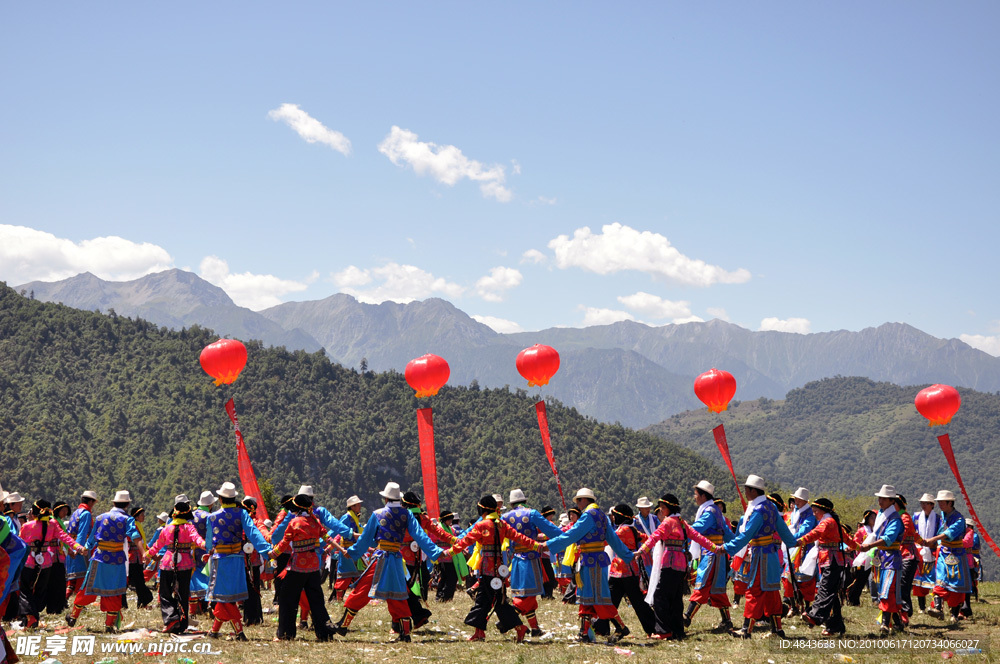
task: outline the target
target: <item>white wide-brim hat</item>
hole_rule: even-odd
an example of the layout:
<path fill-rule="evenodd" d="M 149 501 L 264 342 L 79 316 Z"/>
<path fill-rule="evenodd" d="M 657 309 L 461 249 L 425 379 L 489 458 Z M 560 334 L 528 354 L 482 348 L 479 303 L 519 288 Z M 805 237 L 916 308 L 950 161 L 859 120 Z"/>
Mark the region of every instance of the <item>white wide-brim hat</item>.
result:
<path fill-rule="evenodd" d="M 200 495 L 198 502 L 199 506 L 207 507 L 213 505 L 216 499 L 215 496 L 211 491 L 205 490 Z"/>
<path fill-rule="evenodd" d="M 594 493 L 591 489 L 587 488 L 580 488 L 574 497 L 574 500 L 584 498 L 594 501 L 596 501 L 596 497 Z"/>
<path fill-rule="evenodd" d="M 955 495 L 952 491 L 946 490 L 939 490 L 936 497 L 935 501 L 955 501 L 956 499 Z"/>
<path fill-rule="evenodd" d="M 218 496 L 223 498 L 227 498 L 231 499 L 236 497 L 237 493 L 235 485 L 231 482 L 224 482 L 217 492 Z"/>
<path fill-rule="evenodd" d="M 935 496 L 928 492 L 922 495 L 918 501 L 919 502 L 924 502 L 931 503 L 935 502 Z"/>
<path fill-rule="evenodd" d="M 364 503 L 357 495 L 353 495 L 347 499 L 346 503 L 346 507 L 349 508 L 355 505 Z"/>
<path fill-rule="evenodd" d="M 524 493 L 521 489 L 517 488 L 510 491 L 509 498 L 509 502 L 512 504 L 520 502 L 525 502 L 526 498 Z"/>
<path fill-rule="evenodd" d="M 308 496 L 311 498 L 315 497 L 314 489 L 312 485 L 301 485 L 296 495 L 303 495 Z"/>
<path fill-rule="evenodd" d="M 91 499 L 95 501 L 99 499 L 98 495 L 93 491 L 88 490 L 81 494 L 81 498 Z"/>
<path fill-rule="evenodd" d="M 795 498 L 808 502 L 810 499 L 810 494 L 809 490 L 803 487 L 799 487 L 792 495 Z"/>
<path fill-rule="evenodd" d="M 501 495 L 499 494 L 492 494 L 492 496 L 496 501 L 498 505 L 502 504 L 503 503 L 503 499 Z"/>
<path fill-rule="evenodd" d="M 875 494 L 875 497 L 888 498 L 893 499 L 897 497 L 897 493 L 893 485 L 884 484 L 879 491 Z"/>
<path fill-rule="evenodd" d="M 161 512 L 161 513 L 157 515 L 157 519 L 161 521 L 165 522 L 170 519 L 169 518 L 169 514 L 165 512 Z"/>
<path fill-rule="evenodd" d="M 651 508 L 655 505 L 650 501 L 648 497 L 642 496 L 637 500 L 636 507 L 639 508 Z"/>
<path fill-rule="evenodd" d="M 764 480 L 759 476 L 751 474 L 750 476 L 749 474 L 744 484 L 745 487 L 753 488 L 762 491 L 766 491 L 766 486 Z"/>
<path fill-rule="evenodd" d="M 23 497 L 17 492 L 16 492 L 6 494 L 4 501 L 5 503 L 9 503 L 11 504 L 25 501 L 24 497 Z"/>
<path fill-rule="evenodd" d="M 715 489 L 714 485 L 706 480 L 700 480 L 694 487 L 714 497 Z"/>
<path fill-rule="evenodd" d="M 180 494 L 175 496 L 174 503 L 175 506 L 180 503 L 190 503 L 189 497 L 185 494 Z"/>
<path fill-rule="evenodd" d="M 130 493 L 126 490 L 120 490 L 116 492 L 114 497 L 113 502 L 131 502 L 131 498 Z"/>
<path fill-rule="evenodd" d="M 401 494 L 400 485 L 395 482 L 388 482 L 383 491 L 379 493 L 379 495 L 392 501 L 396 501 L 401 500 Z"/>

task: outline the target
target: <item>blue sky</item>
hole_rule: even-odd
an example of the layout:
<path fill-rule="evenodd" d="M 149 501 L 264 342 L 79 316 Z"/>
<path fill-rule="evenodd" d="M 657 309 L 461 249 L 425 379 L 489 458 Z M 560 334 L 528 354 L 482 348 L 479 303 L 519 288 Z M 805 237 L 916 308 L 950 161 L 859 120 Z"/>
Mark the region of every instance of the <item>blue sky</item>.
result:
<path fill-rule="evenodd" d="M 1000 355 L 1000 313 L 995 292 L 1000 201 L 999 6 L 995 3 L 632 3 L 433 3 L 302 3 L 292 5 L 6 4 L 0 26 L 0 280 L 61 279 L 86 269 L 106 278 L 133 278 L 168 266 L 196 270 L 251 308 L 348 292 L 368 301 L 442 296 L 501 329 L 607 322 L 628 316 L 654 325 L 719 316 L 748 327 L 812 332 L 905 321 L 940 337 L 960 337 Z"/>

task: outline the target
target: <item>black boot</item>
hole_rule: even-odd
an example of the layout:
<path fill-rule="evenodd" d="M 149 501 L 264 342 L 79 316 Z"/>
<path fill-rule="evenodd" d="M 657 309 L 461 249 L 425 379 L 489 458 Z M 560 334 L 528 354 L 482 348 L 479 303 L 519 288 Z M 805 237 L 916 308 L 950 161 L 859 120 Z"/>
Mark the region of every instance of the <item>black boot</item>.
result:
<path fill-rule="evenodd" d="M 689 602 L 688 606 L 684 614 L 683 622 L 685 627 L 690 627 L 692 620 L 693 616 L 699 608 L 698 604 L 694 602 Z"/>
<path fill-rule="evenodd" d="M 771 616 L 771 633 L 783 639 L 787 637 L 786 636 L 782 628 L 780 616 Z"/>
<path fill-rule="evenodd" d="M 752 638 L 753 620 L 749 618 L 744 618 L 742 629 L 731 632 L 731 635 L 737 638 L 746 639 Z"/>
<path fill-rule="evenodd" d="M 940 597 L 935 596 L 933 600 L 933 607 L 927 611 L 927 615 L 939 619 L 943 619 L 944 616 L 942 606 L 942 601 Z"/>
<path fill-rule="evenodd" d="M 720 623 L 712 630 L 715 633 L 726 633 L 733 630 L 733 625 L 729 609 L 725 608 L 719 608 L 721 619 Z"/>
<path fill-rule="evenodd" d="M 919 611 L 922 613 L 926 612 L 926 596 L 921 596 L 917 598 Z"/>

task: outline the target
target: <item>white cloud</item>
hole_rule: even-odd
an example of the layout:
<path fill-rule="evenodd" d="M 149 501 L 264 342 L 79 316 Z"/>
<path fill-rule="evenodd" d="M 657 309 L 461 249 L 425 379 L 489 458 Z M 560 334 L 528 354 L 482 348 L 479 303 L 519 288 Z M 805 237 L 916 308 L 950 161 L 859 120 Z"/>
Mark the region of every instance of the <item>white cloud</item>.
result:
<path fill-rule="evenodd" d="M 458 284 L 437 277 L 413 265 L 403 265 L 391 262 L 383 266 L 369 269 L 360 269 L 353 265 L 333 275 L 334 283 L 339 287 L 341 292 L 354 296 L 361 302 L 375 304 L 387 301 L 405 303 L 438 295 L 453 298 L 460 297 L 465 289 Z M 375 283 L 373 287 L 365 289 L 357 287 Z"/>
<path fill-rule="evenodd" d="M 475 284 L 477 294 L 486 301 L 493 302 L 499 302 L 503 300 L 505 291 L 518 286 L 522 282 L 523 276 L 517 269 L 500 266 L 493 268 L 488 275 L 481 277 Z"/>
<path fill-rule="evenodd" d="M 282 295 L 305 290 L 311 282 L 318 278 L 318 273 L 311 274 L 304 282 L 282 279 L 273 275 L 246 272 L 237 274 L 231 273 L 227 261 L 215 256 L 207 256 L 201 262 L 199 268 L 199 276 L 226 291 L 236 304 L 256 311 L 280 304 Z"/>
<path fill-rule="evenodd" d="M 529 249 L 522 254 L 521 263 L 541 264 L 547 261 L 547 256 L 540 251 L 535 249 Z"/>
<path fill-rule="evenodd" d="M 994 356 L 1000 356 L 1000 336 L 973 335 L 967 334 L 960 334 L 960 340 L 972 347 L 983 351 Z"/>
<path fill-rule="evenodd" d="M 730 320 L 729 316 L 725 309 L 720 307 L 710 307 L 706 309 L 707 313 L 713 317 L 727 322 Z"/>
<path fill-rule="evenodd" d="M 622 321 L 634 321 L 635 319 L 633 315 L 625 311 L 591 307 L 582 307 L 584 313 L 583 326 L 606 325 Z"/>
<path fill-rule="evenodd" d="M 557 202 L 557 198 L 553 197 L 547 197 L 539 195 L 536 200 L 539 203 L 546 205 L 555 205 Z"/>
<path fill-rule="evenodd" d="M 664 235 L 647 231 L 639 231 L 619 223 L 603 225 L 601 234 L 594 234 L 588 226 L 576 230 L 572 238 L 563 234 L 550 241 L 547 246 L 554 251 L 556 264 L 561 269 L 576 267 L 603 275 L 624 270 L 634 270 L 666 278 L 684 285 L 706 286 L 718 283 L 743 283 L 751 278 L 750 272 L 742 268 L 735 271 L 728 271 L 718 266 L 710 265 L 699 259 L 692 259 L 680 253 Z"/>
<path fill-rule="evenodd" d="M 166 250 L 155 244 L 134 242 L 115 236 L 100 237 L 76 242 L 28 227 L 0 224 L 0 278 L 14 285 L 36 280 L 57 281 L 85 272 L 90 272 L 103 279 L 120 281 L 135 279 L 148 274 L 169 269 L 173 266 L 173 259 Z"/>
<path fill-rule="evenodd" d="M 696 315 L 692 315 L 687 317 L 681 318 L 674 318 L 671 323 L 679 325 L 688 323 L 699 322 L 704 322 L 704 319 Z"/>
<path fill-rule="evenodd" d="M 515 333 L 524 331 L 521 325 L 513 321 L 491 316 L 479 315 L 472 315 L 471 318 L 489 327 L 500 334 Z"/>
<path fill-rule="evenodd" d="M 690 301 L 673 301 L 664 299 L 656 295 L 641 291 L 627 296 L 620 296 L 616 299 L 630 310 L 653 319 L 664 319 L 668 318 L 679 319 L 691 317 Z"/>
<path fill-rule="evenodd" d="M 769 317 L 762 319 L 759 330 L 762 331 L 775 331 L 802 334 L 809 334 L 811 325 L 810 321 L 804 318 L 796 318 L 780 319 L 776 317 Z"/>
<path fill-rule="evenodd" d="M 351 153 L 351 142 L 340 131 L 329 129 L 295 104 L 285 103 L 276 109 L 269 111 L 268 116 L 271 120 L 284 122 L 308 143 L 322 143 L 347 156 Z"/>
<path fill-rule="evenodd" d="M 463 179 L 479 182 L 482 196 L 506 203 L 512 199 L 513 193 L 505 186 L 506 174 L 502 165 L 485 166 L 480 162 L 467 158 L 460 149 L 452 145 L 438 145 L 434 143 L 418 141 L 418 135 L 413 132 L 393 126 L 389 134 L 378 146 L 378 151 L 385 155 L 397 166 L 410 166 L 419 175 L 428 175 L 440 183 L 451 186 Z"/>

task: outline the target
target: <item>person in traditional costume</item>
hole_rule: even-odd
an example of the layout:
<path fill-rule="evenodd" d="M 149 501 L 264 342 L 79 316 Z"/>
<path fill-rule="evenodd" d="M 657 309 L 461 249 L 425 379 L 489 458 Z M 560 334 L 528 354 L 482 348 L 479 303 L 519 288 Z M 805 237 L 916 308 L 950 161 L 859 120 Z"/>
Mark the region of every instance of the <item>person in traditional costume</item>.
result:
<path fill-rule="evenodd" d="M 341 554 L 334 556 L 337 562 L 335 589 L 336 599 L 342 601 L 351 584 L 363 574 L 364 568 L 363 561 L 356 562 Z M 363 530 L 360 520 L 363 502 L 356 494 L 346 500 L 346 512 L 340 519 L 341 523 L 351 529 L 355 534 L 355 542 L 361 535 Z"/>
<path fill-rule="evenodd" d="M 45 610 L 49 614 L 62 614 L 69 608 L 65 593 L 66 585 L 66 568 L 67 552 L 73 549 L 67 545 L 59 541 L 53 547 L 53 561 L 50 570 Z M 53 518 L 65 532 L 67 528 L 70 509 L 67 503 L 60 501 L 52 506 Z"/>
<path fill-rule="evenodd" d="M 656 506 L 647 496 L 641 496 L 636 502 L 635 506 L 638 512 L 634 520 L 634 524 L 637 529 L 648 538 L 656 529 L 659 525 L 659 519 L 653 511 Z M 648 583 L 649 574 L 652 569 L 652 555 L 649 553 L 642 557 L 641 562 L 643 566 L 643 573 L 642 589 L 644 593 L 647 588 L 646 583 Z"/>
<path fill-rule="evenodd" d="M 650 589 L 645 600 L 647 604 L 651 598 L 655 619 L 655 632 L 649 632 L 654 638 L 681 640 L 685 638 L 685 622 L 683 596 L 686 582 L 690 541 L 696 542 L 706 551 L 715 554 L 719 552 L 719 546 L 694 529 L 680 517 L 679 499 L 673 494 L 667 493 L 658 499 L 658 515 L 660 524 L 656 530 L 638 549 L 637 556 L 652 551 L 653 569 L 650 575 Z"/>
<path fill-rule="evenodd" d="M 19 517 L 25 501 L 24 497 L 17 492 L 7 494 L 3 500 L 3 515 L 15 535 L 19 535 L 22 523 Z"/>
<path fill-rule="evenodd" d="M 972 531 L 972 546 L 969 550 L 969 561 L 972 585 L 972 592 L 970 596 L 970 600 L 982 601 L 979 596 L 979 583 L 983 578 L 983 572 L 981 554 L 981 539 L 973 524 L 968 524 L 968 528 Z"/>
<path fill-rule="evenodd" d="M 8 609 L 13 614 L 9 620 L 15 619 L 19 608 L 19 591 L 17 583 L 20 578 L 25 560 L 29 553 L 27 545 L 14 533 L 7 518 L 0 518 L 0 546 L 6 554 L 9 565 L 4 579 L 0 586 L 0 617 L 5 619 Z M 0 488 L 0 505 L 8 494 Z"/>
<path fill-rule="evenodd" d="M 558 551 L 557 555 L 559 562 L 556 575 L 563 593 L 561 601 L 567 604 L 577 604 L 577 593 L 575 565 L 566 563 L 566 555 Z M 569 508 L 565 514 L 566 519 L 559 524 L 561 530 L 565 533 L 576 523 L 580 516 L 580 510 L 574 506 Z"/>
<path fill-rule="evenodd" d="M 788 552 L 788 566 L 790 575 L 794 575 L 793 593 L 790 598 L 786 593 L 786 599 L 791 603 L 791 612 L 787 615 L 794 615 L 800 612 L 808 612 L 817 592 L 818 552 L 812 544 L 808 544 L 803 547 L 790 548 Z M 788 505 L 791 508 L 787 518 L 789 529 L 797 539 L 801 539 L 817 525 L 810 502 L 810 491 L 804 487 L 799 487 L 791 496 Z"/>
<path fill-rule="evenodd" d="M 544 599 L 553 599 L 557 582 L 554 565 L 557 561 L 557 557 L 549 552 L 542 556 L 541 563 L 543 570 L 543 592 L 541 596 Z M 546 505 L 541 508 L 540 513 L 542 517 L 558 528 L 555 509 L 550 506 Z"/>
<path fill-rule="evenodd" d="M 164 625 L 163 633 L 183 634 L 189 626 L 188 613 L 192 571 L 200 561 L 195 561 L 195 551 L 206 550 L 206 543 L 192 522 L 194 514 L 188 497 L 182 494 L 175 497 L 172 520 L 160 530 L 155 541 L 144 557 L 146 563 L 162 556 L 159 567 L 160 579 L 158 587 L 159 604 Z"/>
<path fill-rule="evenodd" d="M 153 590 L 158 590 L 159 578 L 159 569 L 160 557 L 154 555 L 144 567 L 144 579 L 148 581 L 153 578 L 154 582 Z M 155 544 L 164 528 L 171 520 L 170 515 L 166 512 L 161 512 L 157 517 L 157 527 L 153 533 L 146 542 L 147 551 Z M 190 588 L 186 596 L 189 598 Z M 185 613 L 189 609 L 185 607 Z"/>
<path fill-rule="evenodd" d="M 7 550 L 8 540 L 13 539 L 20 543 L 21 551 L 25 551 L 24 544 L 11 531 L 6 519 L 0 518 L 0 558 L 0 607 L 5 606 L 10 595 L 11 577 L 16 573 L 15 564 Z M 16 651 L 9 641 L 2 624 L 0 624 L 0 664 L 16 664 L 19 660 Z M 0 501 L 4 492 L 0 489 Z"/>
<path fill-rule="evenodd" d="M 781 622 L 783 610 L 780 592 L 781 570 L 780 543 L 794 548 L 796 541 L 774 503 L 767 499 L 764 480 L 756 475 L 749 475 L 744 484 L 748 505 L 740 522 L 739 531 L 733 538 L 724 544 L 725 553 L 732 555 L 746 548 L 741 564 L 736 573 L 736 578 L 745 584 L 744 622 L 742 628 L 731 633 L 738 638 L 752 638 L 752 631 L 757 620 L 768 619 L 771 623 L 771 633 L 784 638 Z"/>
<path fill-rule="evenodd" d="M 208 551 L 201 549 L 195 549 L 194 554 L 195 566 L 192 571 L 190 584 L 189 607 L 189 616 L 199 615 L 203 609 L 202 604 L 207 596 L 209 578 L 207 572 L 208 566 L 203 564 L 203 559 Z M 210 490 L 204 490 L 200 494 L 196 509 L 193 514 L 192 523 L 202 539 L 207 540 L 207 534 L 208 518 L 213 511 L 213 507 L 216 502 L 216 497 Z"/>
<path fill-rule="evenodd" d="M 296 636 L 296 610 L 300 595 L 304 594 L 313 615 L 313 627 L 318 641 L 327 641 L 336 631 L 325 608 L 320 573 L 321 556 L 320 552 L 327 537 L 327 527 L 321 523 L 313 508 L 314 491 L 310 485 L 304 485 L 293 499 L 291 505 L 292 518 L 281 539 L 270 552 L 270 558 L 274 559 L 283 552 L 290 552 L 291 558 L 285 569 L 279 602 L 278 639 L 291 640 Z"/>
<path fill-rule="evenodd" d="M 458 572 L 456 568 L 455 555 L 442 554 L 436 562 L 439 572 L 436 596 L 436 602 L 449 602 L 453 600 L 458 581 Z M 451 511 L 446 510 L 441 512 L 438 522 L 442 529 L 453 535 L 452 524 L 455 515 Z M 451 544 L 439 537 L 432 531 L 429 535 L 434 543 L 446 550 Z"/>
<path fill-rule="evenodd" d="M 517 642 L 522 644 L 529 628 L 523 624 L 516 609 L 507 599 L 505 579 L 511 574 L 503 561 L 502 546 L 505 539 L 510 540 L 519 551 L 544 552 L 544 546 L 525 533 L 523 526 L 531 523 L 530 519 L 520 523 L 520 530 L 499 515 L 497 502 L 493 496 L 487 494 L 477 503 L 480 520 L 450 548 L 445 550 L 443 555 L 461 553 L 472 544 L 476 544 L 472 559 L 480 574 L 474 603 L 464 622 L 476 630 L 469 641 L 484 641 L 486 629 L 490 615 L 495 614 L 497 618 L 497 627 L 501 635 L 514 628 Z"/>
<path fill-rule="evenodd" d="M 225 622 L 231 623 L 236 641 L 247 641 L 243 628 L 242 616 L 237 604 L 248 599 L 249 594 L 246 581 L 244 537 L 249 548 L 267 556 L 271 548 L 258 529 L 247 511 L 236 502 L 236 489 L 233 483 L 225 482 L 217 492 L 221 507 L 207 517 L 205 545 L 211 556 L 208 588 L 206 596 L 207 601 L 216 603 L 212 611 L 214 619 L 209 638 L 219 638 L 221 628 Z"/>
<path fill-rule="evenodd" d="M 729 633 L 733 628 L 730 612 L 731 603 L 727 594 L 728 574 L 730 561 L 724 551 L 717 553 L 703 550 L 697 542 L 691 542 L 692 557 L 699 560 L 694 586 L 684 617 L 684 627 L 690 626 L 693 617 L 702 606 L 707 604 L 719 610 L 721 621 L 712 631 L 720 633 Z M 705 479 L 694 486 L 694 500 L 697 507 L 696 515 L 691 527 L 718 546 L 732 538 L 733 534 L 714 498 L 715 486 Z"/>
<path fill-rule="evenodd" d="M 626 563 L 631 562 L 634 556 L 617 535 L 607 515 L 598 508 L 593 491 L 588 488 L 581 488 L 576 494 L 574 499 L 581 516 L 566 532 L 548 541 L 548 549 L 558 551 L 566 551 L 566 564 L 575 565 L 577 584 L 576 599 L 579 606 L 580 627 L 579 640 L 589 641 L 592 622 L 598 619 L 609 619 L 615 625 L 615 633 L 609 637 L 609 641 L 616 642 L 630 633 L 612 600 L 608 583 L 608 569 L 611 561 L 605 550 L 606 545 Z"/>
<path fill-rule="evenodd" d="M 362 531 L 362 536 L 347 551 L 352 560 L 360 560 L 372 546 L 376 549 L 372 559 L 362 576 L 358 578 L 344 599 L 345 613 L 337 625 L 338 634 L 345 635 L 355 616 L 372 599 L 385 600 L 399 641 L 409 643 L 412 624 L 410 608 L 407 600 L 410 595 L 405 574 L 406 570 L 400 551 L 406 534 L 433 560 L 438 560 L 443 550 L 433 543 L 421 526 L 416 516 L 401 503 L 402 496 L 398 482 L 389 482 L 381 493 L 385 506 L 373 512 Z"/>
<path fill-rule="evenodd" d="M 413 630 L 419 629 L 428 623 L 432 613 L 422 602 L 426 602 L 430 576 L 429 571 L 423 561 L 420 549 L 409 533 L 405 533 L 401 553 L 407 569 L 408 579 L 407 590 Z M 429 535 L 433 533 L 439 541 L 451 543 L 456 539 L 452 533 L 444 531 L 438 524 L 433 523 L 428 515 L 423 511 L 420 497 L 412 491 L 408 491 L 402 495 L 401 503 L 415 515 L 421 528 Z M 414 592 L 415 581 L 419 582 L 419 592 Z"/>
<path fill-rule="evenodd" d="M 48 601 L 49 586 L 52 565 L 57 555 L 57 547 L 60 542 L 71 548 L 78 555 L 86 554 L 86 549 L 73 540 L 53 517 L 49 501 L 40 498 L 32 505 L 31 512 L 33 519 L 21 528 L 20 538 L 27 546 L 29 551 L 22 574 L 19 592 L 19 606 L 18 615 L 25 627 L 29 629 L 39 626 L 39 615 Z"/>
<path fill-rule="evenodd" d="M 18 516 L 23 506 L 24 498 L 17 492 L 9 493 L 3 492 L 0 501 L 2 505 L 2 520 L 6 522 L 10 531 L 15 537 L 19 534 L 22 524 Z M 12 621 L 16 619 L 19 608 L 19 599 L 20 579 L 23 567 L 23 560 L 12 570 L 11 579 L 11 589 L 6 607 L 5 612 L 0 614 L 0 620 Z"/>
<path fill-rule="evenodd" d="M 927 542 L 938 533 L 941 520 L 940 515 L 935 509 L 935 496 L 929 493 L 924 493 L 919 500 L 920 510 L 914 513 L 912 517 L 917 537 L 919 560 L 911 591 L 913 596 L 917 598 L 920 613 L 926 612 L 926 598 L 933 590 L 935 583 L 935 575 L 937 542 Z"/>
<path fill-rule="evenodd" d="M 824 625 L 823 637 L 842 636 L 846 630 L 842 615 L 840 592 L 848 566 L 848 558 L 845 549 L 856 549 L 857 545 L 848 535 L 835 511 L 833 502 L 826 498 L 820 498 L 811 504 L 818 525 L 797 540 L 798 547 L 814 542 L 818 552 L 818 567 L 820 579 L 815 599 L 809 611 L 803 612 L 802 619 L 811 626 Z"/>
<path fill-rule="evenodd" d="M 874 548 L 878 550 L 878 586 L 879 608 L 882 613 L 882 621 L 880 627 L 880 636 L 884 637 L 889 635 L 891 631 L 904 631 L 905 627 L 900 616 L 902 598 L 901 581 L 902 568 L 901 545 L 904 529 L 903 522 L 896 507 L 896 491 L 893 485 L 883 485 L 875 495 L 878 499 L 879 511 L 873 529 L 859 549 L 863 552 Z"/>
<path fill-rule="evenodd" d="M 959 611 L 967 593 L 971 592 L 971 582 L 965 543 L 966 523 L 963 515 L 955 509 L 955 496 L 953 492 L 941 489 L 935 497 L 942 515 L 938 533 L 925 541 L 929 543 L 939 542 L 935 574 L 934 607 L 926 611 L 928 615 L 943 620 L 943 601 L 947 603 L 951 611 L 951 625 L 957 624 L 959 620 Z"/>
<path fill-rule="evenodd" d="M 125 551 L 126 540 L 144 553 L 145 545 L 132 517 L 127 512 L 132 499 L 128 491 L 120 490 L 115 493 L 112 510 L 97 516 L 85 546 L 88 550 L 93 551 L 83 585 L 75 596 L 72 609 L 66 620 L 70 627 L 74 626 L 84 608 L 100 597 L 100 610 L 106 614 L 105 631 L 113 634 L 119 630 L 121 621 L 122 597 L 126 593 L 127 581 L 127 555 Z"/>
<path fill-rule="evenodd" d="M 509 502 L 511 509 L 502 515 L 501 519 L 508 525 L 531 540 L 531 545 L 514 545 L 510 568 L 509 580 L 513 606 L 526 620 L 531 630 L 531 637 L 541 637 L 543 634 L 537 618 L 538 598 L 543 593 L 544 574 L 540 559 L 542 555 L 533 544 L 543 536 L 549 539 L 561 536 L 563 531 L 543 517 L 540 512 L 528 507 L 526 497 L 522 489 L 516 488 L 510 491 Z"/>
<path fill-rule="evenodd" d="M 127 584 L 136 591 L 137 607 L 141 609 L 150 606 L 153 600 L 153 594 L 145 584 L 145 578 L 143 572 L 142 557 L 138 548 L 133 546 L 128 546 Z M 141 507 L 131 509 L 131 515 L 145 547 L 148 541 L 143 525 L 145 518 L 145 509 Z M 127 599 L 123 598 L 123 608 L 128 608 Z"/>
<path fill-rule="evenodd" d="M 266 539 L 270 542 L 280 541 L 292 517 L 291 511 L 293 495 L 283 495 L 279 503 L 281 510 L 275 515 L 274 524 L 270 532 L 266 534 Z M 272 561 L 273 569 L 273 581 L 274 587 L 273 606 L 277 605 L 280 594 L 280 587 L 283 581 L 281 574 L 291 557 L 289 553 L 282 553 Z"/>
<path fill-rule="evenodd" d="M 903 624 L 908 626 L 909 620 L 913 613 L 912 596 L 912 587 L 920 560 L 916 542 L 917 536 L 914 523 L 911 516 L 907 510 L 907 503 L 905 497 L 897 493 L 896 500 L 896 506 L 904 527 L 900 550 L 901 556 L 901 605 L 900 616 Z"/>
<path fill-rule="evenodd" d="M 640 556 L 635 555 L 631 562 L 627 563 L 616 555 L 613 559 L 609 568 L 609 589 L 614 606 L 619 609 L 623 598 L 628 598 L 629 603 L 640 622 L 644 634 L 651 635 L 656 632 L 656 619 L 653 609 L 645 600 L 645 591 L 639 586 L 645 569 Z M 635 554 L 648 537 L 634 525 L 635 517 L 633 510 L 624 502 L 612 508 L 610 518 L 616 529 L 616 533 L 626 547 Z M 599 619 L 593 623 L 594 633 L 607 637 L 610 633 L 610 622 L 605 619 Z"/>
<path fill-rule="evenodd" d="M 872 556 L 866 553 L 861 553 L 853 558 L 847 590 L 847 605 L 852 606 L 860 606 L 860 598 L 866 588 L 870 588 L 873 604 L 877 602 L 877 589 L 873 589 L 869 582 L 872 572 Z M 869 509 L 864 512 L 852 539 L 859 548 L 872 532 L 877 515 L 876 511 Z"/>
<path fill-rule="evenodd" d="M 972 609 L 971 605 L 973 594 L 977 592 L 978 583 L 977 579 L 978 565 L 978 561 L 977 557 L 979 550 L 978 536 L 975 532 L 973 525 L 967 523 L 965 535 L 963 541 L 966 549 L 969 569 L 970 587 L 970 592 L 965 594 L 965 599 L 962 604 L 958 616 L 960 620 L 964 620 L 972 618 Z"/>
<path fill-rule="evenodd" d="M 263 612 L 261 600 L 261 569 L 264 559 L 254 550 L 250 552 L 244 551 L 245 558 L 244 563 L 248 593 L 248 598 L 242 603 L 243 625 L 254 625 L 263 623 Z M 246 510 L 259 529 L 262 524 L 258 524 L 255 519 L 257 504 L 256 499 L 251 496 L 245 496 L 240 505 Z"/>

